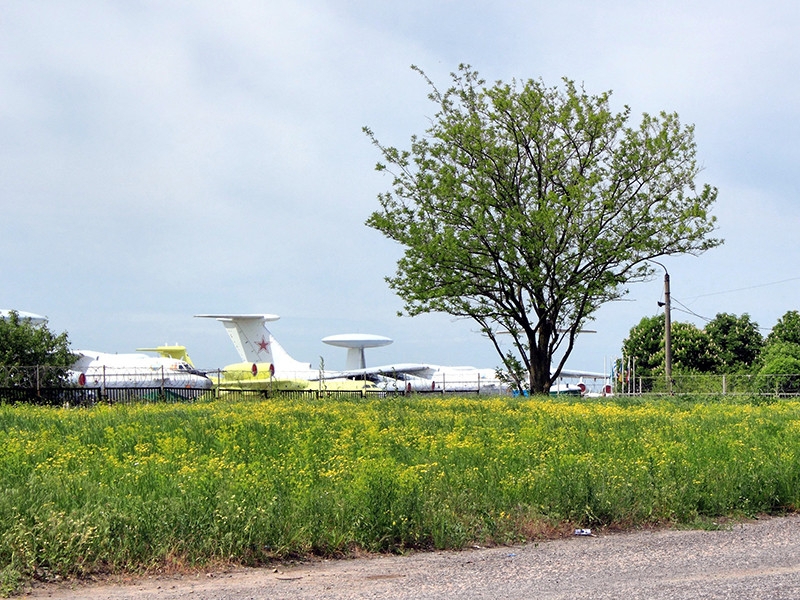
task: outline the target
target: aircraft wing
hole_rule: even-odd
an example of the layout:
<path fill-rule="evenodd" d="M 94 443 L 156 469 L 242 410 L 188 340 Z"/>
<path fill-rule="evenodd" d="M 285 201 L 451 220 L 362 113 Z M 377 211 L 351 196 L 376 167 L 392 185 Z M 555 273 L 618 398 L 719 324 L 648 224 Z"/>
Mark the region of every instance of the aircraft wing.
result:
<path fill-rule="evenodd" d="M 432 370 L 429 365 L 417 363 L 399 363 L 392 365 L 388 365 L 341 371 L 336 371 L 324 372 L 321 377 L 312 378 L 312 380 L 327 379 L 350 378 L 357 379 L 377 375 L 395 378 L 401 378 L 405 374 L 409 375 L 424 376 L 425 373 Z"/>
<path fill-rule="evenodd" d="M 597 379 L 607 379 L 611 376 L 604 373 L 566 369 L 562 369 L 558 377 L 574 378 Z"/>

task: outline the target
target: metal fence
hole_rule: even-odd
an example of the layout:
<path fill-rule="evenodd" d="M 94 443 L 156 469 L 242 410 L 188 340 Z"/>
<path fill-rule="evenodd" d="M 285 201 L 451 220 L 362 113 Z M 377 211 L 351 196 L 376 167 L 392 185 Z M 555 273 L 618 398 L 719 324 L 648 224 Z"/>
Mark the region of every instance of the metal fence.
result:
<path fill-rule="evenodd" d="M 0 365 L 0 387 L 27 387 L 31 388 L 50 387 L 58 387 L 67 377 L 68 368 L 64 367 L 40 366 L 12 366 Z"/>
<path fill-rule="evenodd" d="M 739 395 L 773 397 L 791 397 L 800 396 L 800 374 L 679 374 L 673 376 L 669 383 L 663 375 L 656 377 L 626 377 L 615 379 L 612 387 L 615 395 L 663 394 L 724 395 Z"/>
<path fill-rule="evenodd" d="M 65 406 L 90 406 L 101 403 L 167 402 L 179 402 L 194 401 L 205 396 L 213 397 L 213 390 L 206 390 L 187 388 L 150 387 L 122 388 L 51 387 L 43 387 L 37 388 L 18 386 L 0 387 L 0 401 L 15 403 L 26 403 L 42 405 Z"/>
<path fill-rule="evenodd" d="M 20 386 L 0 387 L 0 402 L 19 403 L 59 406 L 91 406 L 102 403 L 111 404 L 145 402 L 191 402 L 201 400 L 222 399 L 231 401 L 242 400 L 255 400 L 275 398 L 304 400 L 325 398 L 342 399 L 359 399 L 397 397 L 434 394 L 446 396 L 451 395 L 463 396 L 469 392 L 418 391 L 390 390 L 371 388 L 359 390 L 333 390 L 315 389 L 293 390 L 249 389 L 219 387 L 205 390 L 190 388 L 135 387 L 129 388 L 48 387 L 35 388 Z"/>
<path fill-rule="evenodd" d="M 36 376 L 37 370 L 5 369 L 0 366 L 0 402 L 23 403 L 63 406 L 89 406 L 102 403 L 167 402 L 191 402 L 203 399 L 255 399 L 282 398 L 299 399 L 336 398 L 367 398 L 401 396 L 423 394 L 451 395 L 482 394 L 481 390 L 469 392 L 446 392 L 440 389 L 431 391 L 367 388 L 356 390 L 307 389 L 301 390 L 244 389 L 235 387 L 217 387 L 213 389 L 175 388 L 162 386 L 150 387 L 88 387 L 40 384 L 47 378 Z M 735 395 L 780 398 L 800 397 L 800 374 L 765 375 L 759 374 L 676 374 L 669 385 L 663 375 L 656 377 L 618 377 L 611 381 L 613 395 L 622 396 L 653 394 L 692 395 Z M 17 381 L 10 381 L 10 377 L 33 374 Z M 591 395 L 605 395 L 590 387 Z"/>
<path fill-rule="evenodd" d="M 210 391 L 213 396 L 225 399 L 266 399 L 273 398 L 304 399 L 336 398 L 340 399 L 357 398 L 369 398 L 397 396 L 405 395 L 405 392 L 389 392 L 372 388 L 357 390 L 323 390 L 315 389 L 293 390 L 245 389 L 221 387 Z"/>

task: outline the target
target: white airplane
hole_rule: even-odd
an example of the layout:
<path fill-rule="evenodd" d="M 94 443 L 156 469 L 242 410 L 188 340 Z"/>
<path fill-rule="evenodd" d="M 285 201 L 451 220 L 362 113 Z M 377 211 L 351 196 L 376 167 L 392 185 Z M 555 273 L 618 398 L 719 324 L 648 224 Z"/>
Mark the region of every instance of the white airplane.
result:
<path fill-rule="evenodd" d="M 497 378 L 495 369 L 485 368 L 481 369 L 469 366 L 449 366 L 409 363 L 404 363 L 368 368 L 366 364 L 364 348 L 384 346 L 393 343 L 390 338 L 366 334 L 340 334 L 321 339 L 326 344 L 348 348 L 345 371 L 349 376 L 359 377 L 365 375 L 376 378 L 385 389 L 412 391 L 483 391 L 487 393 L 504 393 L 508 388 Z"/>
<path fill-rule="evenodd" d="M 69 373 L 70 381 L 78 386 L 90 388 L 158 388 L 211 389 L 212 381 L 204 374 L 198 371 L 186 361 L 164 356 L 155 357 L 140 353 L 117 354 L 105 353 L 87 350 L 77 350 L 72 352 L 79 357 L 71 367 Z"/>
<path fill-rule="evenodd" d="M 578 371 L 572 371 L 562 370 L 559 377 L 559 381 L 551 386 L 549 391 L 550 395 L 571 395 L 593 397 L 607 396 L 611 395 L 612 391 L 608 375 L 601 373 Z M 604 381 L 599 391 L 590 389 L 584 380 L 592 380 L 595 384 L 599 380 Z M 577 383 L 564 382 L 564 379 L 578 379 Z M 598 387 L 593 384 L 593 388 Z"/>
<path fill-rule="evenodd" d="M 327 386 L 331 381 L 353 380 L 360 382 L 367 380 L 377 383 L 380 388 L 401 391 L 479 391 L 489 393 L 503 393 L 509 388 L 497 378 L 494 369 L 479 369 L 472 367 L 451 367 L 414 363 L 400 363 L 367 368 L 364 353 L 365 348 L 384 346 L 393 342 L 390 338 L 367 334 L 345 334 L 326 337 L 322 341 L 331 345 L 347 348 L 346 370 L 324 371 L 313 368 L 311 364 L 297 361 L 288 354 L 266 326 L 267 322 L 280 319 L 277 315 L 265 314 L 202 314 L 195 317 L 216 319 L 222 323 L 243 362 L 232 366 L 240 369 L 252 368 L 254 374 L 264 369 L 258 365 L 266 365 L 275 378 L 293 381 L 325 381 Z"/>
<path fill-rule="evenodd" d="M 47 318 L 37 314 L 21 311 L 17 311 L 9 309 L 0 309 L 0 319 L 4 320 L 9 318 L 12 312 L 16 313 L 21 321 L 29 320 L 32 325 L 40 325 L 47 322 Z"/>
<path fill-rule="evenodd" d="M 266 322 L 278 320 L 278 315 L 262 314 L 194 315 L 203 318 L 214 318 L 223 324 L 243 362 L 227 366 L 223 371 L 227 382 L 246 387 L 264 387 L 268 381 L 279 380 L 281 389 L 308 389 L 308 382 L 325 381 L 326 387 L 336 389 L 361 389 L 378 384 L 382 389 L 413 391 L 484 391 L 488 393 L 505 393 L 509 391 L 508 385 L 499 380 L 494 369 L 465 366 L 447 366 L 413 363 L 400 363 L 375 367 L 366 367 L 365 349 L 384 346 L 394 342 L 390 338 L 367 334 L 348 334 L 329 336 L 322 339 L 326 344 L 347 348 L 345 371 L 322 371 L 292 358 L 278 342 L 266 326 Z M 212 380 L 195 369 L 183 346 L 160 346 L 156 348 L 138 348 L 139 352 L 159 352 L 160 358 L 139 354 L 109 354 L 92 351 L 76 351 L 81 357 L 73 367 L 75 384 L 114 387 L 191 387 L 207 389 L 212 385 Z M 585 394 L 588 390 L 583 379 L 608 380 L 607 374 L 593 372 L 562 370 L 560 382 L 551 387 L 551 394 Z M 46 317 L 16 310 L 21 319 L 30 319 L 33 324 L 46 323 Z M 563 382 L 564 377 L 579 379 L 577 384 Z M 7 318 L 11 310 L 0 310 L 0 318 Z M 609 385 L 604 385 L 602 395 L 610 393 Z"/>
<path fill-rule="evenodd" d="M 322 341 L 332 345 L 344 347 L 348 349 L 345 371 L 338 372 L 340 376 L 355 377 L 373 377 L 382 388 L 389 390 L 401 390 L 422 392 L 435 391 L 470 392 L 484 392 L 488 394 L 505 394 L 511 392 L 511 386 L 498 378 L 496 369 L 467 366 L 446 366 L 430 364 L 407 363 L 367 368 L 363 348 L 382 346 L 393 342 L 390 338 L 365 334 L 346 334 L 326 337 Z M 557 382 L 550 387 L 550 395 L 606 396 L 611 394 L 611 387 L 608 383 L 610 377 L 604 373 L 576 370 L 562 369 Z M 601 391 L 590 391 L 585 381 L 591 381 L 594 389 L 598 380 L 604 382 Z M 577 380 L 575 384 L 564 379 Z"/>
<path fill-rule="evenodd" d="M 114 354 L 88 350 L 76 350 L 71 351 L 77 358 L 68 371 L 69 382 L 82 387 L 93 388 L 149 388 L 154 387 L 207 389 L 212 388 L 212 381 L 193 367 L 190 362 L 179 357 L 162 356 L 154 357 L 144 354 Z M 23 311 L 13 311 L 17 313 L 20 319 L 29 321 L 34 325 L 40 325 L 47 322 L 47 317 Z M 3 309 L 0 313 L 0 319 L 7 319 L 12 311 Z M 160 351 L 160 349 L 141 349 L 147 351 Z"/>
<path fill-rule="evenodd" d="M 331 372 L 313 368 L 311 363 L 298 361 L 291 357 L 265 326 L 265 322 L 279 319 L 278 315 L 262 314 L 202 314 L 194 317 L 216 319 L 223 324 L 242 362 L 228 365 L 220 371 L 219 386 L 247 389 L 303 390 L 318 389 L 345 391 L 377 390 L 375 384 L 367 377 L 362 374 L 361 378 L 349 377 L 347 373 L 336 371 Z M 369 344 L 365 337 L 364 343 Z"/>

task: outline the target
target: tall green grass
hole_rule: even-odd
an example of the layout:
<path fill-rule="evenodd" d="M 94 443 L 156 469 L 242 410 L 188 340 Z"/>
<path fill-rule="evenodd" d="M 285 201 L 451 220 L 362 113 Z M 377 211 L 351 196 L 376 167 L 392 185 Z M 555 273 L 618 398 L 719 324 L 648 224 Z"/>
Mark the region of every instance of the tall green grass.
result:
<path fill-rule="evenodd" d="M 373 400 L 272 400 L 260 402 L 222 401 L 181 405 L 127 405 L 74 409 L 0 405 L 0 578 L 6 592 L 30 577 L 77 576 L 99 571 L 123 571 L 227 561 L 250 564 L 301 554 L 340 555 L 359 548 L 375 551 L 401 551 L 407 548 L 458 548 L 470 542 L 503 543 L 525 539 L 543 525 L 593 526 L 695 521 L 699 518 L 795 509 L 800 493 L 800 402 L 760 405 L 659 400 L 622 406 L 611 401 L 592 403 L 571 400 L 394 398 Z"/>

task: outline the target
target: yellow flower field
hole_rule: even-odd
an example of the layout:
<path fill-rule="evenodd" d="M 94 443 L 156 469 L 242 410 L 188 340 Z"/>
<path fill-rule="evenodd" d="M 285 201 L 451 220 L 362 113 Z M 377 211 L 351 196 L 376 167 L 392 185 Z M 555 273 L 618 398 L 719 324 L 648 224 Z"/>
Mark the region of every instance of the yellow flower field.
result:
<path fill-rule="evenodd" d="M 297 554 L 341 555 L 358 548 L 376 551 L 401 551 L 408 548 L 457 548 L 469 543 L 504 543 L 526 539 L 531 533 L 560 523 L 590 527 L 672 522 L 694 523 L 706 517 L 794 510 L 800 493 L 800 403 L 752 404 L 655 400 L 627 404 L 545 399 L 415 397 L 374 399 L 232 401 L 104 406 L 82 409 L 0 405 L 0 578 L 6 592 L 30 577 L 73 576 L 100 571 L 142 570 L 171 564 L 198 565 L 213 561 L 253 564 Z"/>

